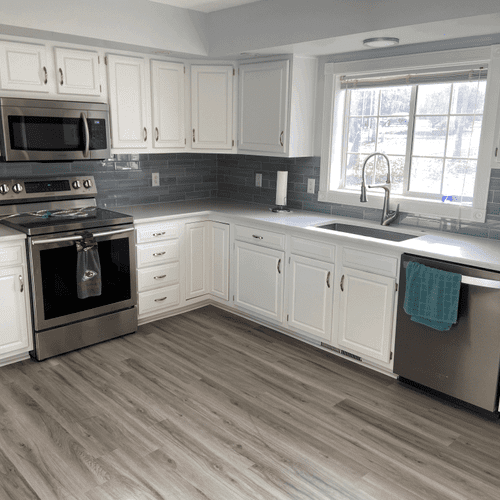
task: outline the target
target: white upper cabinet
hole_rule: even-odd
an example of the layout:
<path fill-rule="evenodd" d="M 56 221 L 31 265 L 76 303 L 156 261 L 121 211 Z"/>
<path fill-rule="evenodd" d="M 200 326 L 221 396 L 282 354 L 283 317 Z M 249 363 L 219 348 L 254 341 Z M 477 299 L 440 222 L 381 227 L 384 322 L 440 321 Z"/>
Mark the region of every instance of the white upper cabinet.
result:
<path fill-rule="evenodd" d="M 238 148 L 242 150 L 281 153 L 287 153 L 287 142 L 285 136 L 287 132 L 289 73 L 289 60 L 251 64 L 244 64 L 240 65 L 239 78 L 240 89 L 239 96 L 240 101 L 239 108 L 239 143 Z"/>
<path fill-rule="evenodd" d="M 161 61 L 151 61 L 152 108 L 153 128 L 153 147 L 158 148 L 185 148 L 185 123 L 184 119 L 185 107 L 185 67 L 183 63 L 177 63 Z"/>
<path fill-rule="evenodd" d="M 241 64 L 239 68 L 239 136 L 238 151 L 256 154 L 266 154 L 273 153 L 279 156 L 297 157 L 313 155 L 314 108 L 315 103 L 317 59 L 294 56 L 289 59 L 256 63 Z"/>
<path fill-rule="evenodd" d="M 101 95 L 101 89 L 99 69 L 99 57 L 97 53 L 92 51 L 75 50 L 63 48 L 54 48 L 55 53 L 57 90 L 59 94 L 72 94 L 93 96 L 97 96 Z"/>
<path fill-rule="evenodd" d="M 47 54 L 45 46 L 32 44 L 8 42 L 0 42 L 0 87 L 4 90 L 13 90 L 49 93 L 50 89 L 50 77 L 47 66 Z"/>
<path fill-rule="evenodd" d="M 193 65 L 191 69 L 192 129 L 192 149 L 216 149 L 220 150 L 231 149 L 233 144 L 233 66 L 203 66 Z"/>
<path fill-rule="evenodd" d="M 112 148 L 147 148 L 149 144 L 148 139 L 151 132 L 149 125 L 148 102 L 149 93 L 146 87 L 146 69 L 144 59 L 124 56 L 108 55 L 108 72 L 109 100 L 111 119 Z"/>

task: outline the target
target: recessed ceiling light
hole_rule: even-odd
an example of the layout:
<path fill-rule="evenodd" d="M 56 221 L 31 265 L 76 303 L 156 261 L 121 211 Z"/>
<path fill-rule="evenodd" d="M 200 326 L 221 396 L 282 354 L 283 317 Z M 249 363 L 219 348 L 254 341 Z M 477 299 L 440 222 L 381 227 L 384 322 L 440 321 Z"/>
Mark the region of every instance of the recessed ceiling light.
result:
<path fill-rule="evenodd" d="M 374 48 L 377 48 L 393 46 L 399 44 L 399 40 L 398 38 L 388 37 L 379 37 L 377 38 L 371 38 L 363 40 L 363 45 Z"/>

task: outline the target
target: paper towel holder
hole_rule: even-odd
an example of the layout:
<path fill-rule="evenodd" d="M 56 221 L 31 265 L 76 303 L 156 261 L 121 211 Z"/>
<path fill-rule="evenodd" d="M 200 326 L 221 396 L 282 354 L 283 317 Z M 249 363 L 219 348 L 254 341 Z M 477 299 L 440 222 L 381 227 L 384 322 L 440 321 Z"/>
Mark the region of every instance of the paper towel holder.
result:
<path fill-rule="evenodd" d="M 276 200 L 276 206 L 273 208 L 271 208 L 271 211 L 276 213 L 289 212 L 291 211 L 286 207 L 287 201 L 287 187 L 288 171 L 278 171 L 277 174 Z"/>

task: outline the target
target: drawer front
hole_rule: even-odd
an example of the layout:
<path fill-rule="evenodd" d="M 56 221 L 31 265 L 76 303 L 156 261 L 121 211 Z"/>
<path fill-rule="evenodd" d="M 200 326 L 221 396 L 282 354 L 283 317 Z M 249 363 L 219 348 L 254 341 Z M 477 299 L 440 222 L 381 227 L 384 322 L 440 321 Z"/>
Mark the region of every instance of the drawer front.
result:
<path fill-rule="evenodd" d="M 344 266 L 369 272 L 373 272 L 390 277 L 396 277 L 398 268 L 398 259 L 395 257 L 390 257 L 358 250 L 346 247 L 343 247 L 343 258 L 342 262 Z"/>
<path fill-rule="evenodd" d="M 235 239 L 258 245 L 277 249 L 284 250 L 285 246 L 285 235 L 264 230 L 243 226 L 235 225 Z"/>
<path fill-rule="evenodd" d="M 335 245 L 325 243 L 311 240 L 306 240 L 301 238 L 293 237 L 291 239 L 291 253 L 293 254 L 300 255 L 328 262 L 334 262 L 335 256 Z"/>
<path fill-rule="evenodd" d="M 141 269 L 137 269 L 138 285 L 138 291 L 140 292 L 148 290 L 151 290 L 178 283 L 180 278 L 179 262 L 157 266 L 151 268 Z"/>
<path fill-rule="evenodd" d="M 24 249 L 24 243 L 16 245 L 8 246 L 0 246 L 0 266 L 20 265 L 23 261 Z"/>
<path fill-rule="evenodd" d="M 151 291 L 143 292 L 138 294 L 138 312 L 139 316 L 150 313 L 164 310 L 179 304 L 180 293 L 180 285 L 179 284 L 166 287 Z"/>
<path fill-rule="evenodd" d="M 179 223 L 165 221 L 161 222 L 141 225 L 136 226 L 137 243 L 146 243 L 161 240 L 179 238 Z"/>
<path fill-rule="evenodd" d="M 179 240 L 168 240 L 155 243 L 137 245 L 137 264 L 138 268 L 144 267 L 156 264 L 162 264 L 179 260 Z"/>

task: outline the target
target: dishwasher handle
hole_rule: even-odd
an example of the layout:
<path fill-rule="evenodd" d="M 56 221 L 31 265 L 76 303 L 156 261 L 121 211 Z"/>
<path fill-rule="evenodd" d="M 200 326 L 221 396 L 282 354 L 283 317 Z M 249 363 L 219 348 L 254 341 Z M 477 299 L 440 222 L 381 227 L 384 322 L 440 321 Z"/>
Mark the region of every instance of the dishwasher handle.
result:
<path fill-rule="evenodd" d="M 500 280 L 494 280 L 479 278 L 463 275 L 462 274 L 461 283 L 464 284 L 485 288 L 500 289 Z M 407 268 L 409 260 L 403 263 L 403 268 Z"/>

